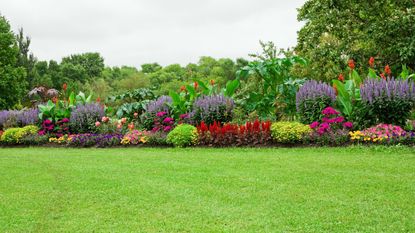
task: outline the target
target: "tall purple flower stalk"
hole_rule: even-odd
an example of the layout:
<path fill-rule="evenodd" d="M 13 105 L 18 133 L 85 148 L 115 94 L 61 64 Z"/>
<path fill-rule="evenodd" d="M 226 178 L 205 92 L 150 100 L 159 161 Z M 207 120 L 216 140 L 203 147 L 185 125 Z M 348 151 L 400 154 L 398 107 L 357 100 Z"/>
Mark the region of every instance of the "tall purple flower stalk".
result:
<path fill-rule="evenodd" d="M 71 132 L 85 133 L 88 132 L 94 132 L 96 131 L 95 122 L 100 121 L 103 116 L 105 116 L 105 113 L 103 108 L 100 104 L 94 103 L 90 103 L 92 104 L 78 105 L 77 105 L 75 109 L 73 109 L 71 113 L 70 122 Z"/>
<path fill-rule="evenodd" d="M 320 81 L 318 82 L 314 80 L 310 80 L 310 81 L 305 82 L 303 86 L 301 87 L 300 88 L 296 95 L 296 102 L 297 112 L 299 109 L 300 105 L 304 103 L 304 101 L 312 100 L 317 99 L 323 97 L 327 97 L 334 103 L 336 99 L 336 94 L 333 88 L 333 87 L 330 86 Z"/>
<path fill-rule="evenodd" d="M 376 100 L 382 99 L 382 101 L 386 101 L 399 100 L 413 102 L 415 101 L 415 83 L 411 80 L 399 80 L 391 79 L 387 80 L 379 79 L 367 79 L 361 87 L 360 90 L 362 101 L 372 104 Z"/>
<path fill-rule="evenodd" d="M 207 124 L 211 124 L 215 121 L 225 123 L 223 122 L 228 122 L 232 120 L 232 113 L 234 106 L 234 101 L 230 98 L 226 97 L 222 95 L 215 95 L 211 96 L 202 96 L 196 99 L 193 105 L 193 110 L 190 114 L 190 118 L 192 118 L 197 125 L 203 121 Z"/>
<path fill-rule="evenodd" d="M 150 102 L 146 107 L 146 112 L 151 114 L 155 114 L 159 112 L 163 112 L 170 113 L 171 111 L 169 105 L 170 104 L 172 103 L 172 98 L 169 96 L 162 96 L 157 99 Z"/>
<path fill-rule="evenodd" d="M 22 127 L 28 125 L 35 125 L 39 123 L 38 114 L 38 109 L 25 109 L 23 110 L 6 110 L 0 111 L 0 128 L 15 127 Z"/>

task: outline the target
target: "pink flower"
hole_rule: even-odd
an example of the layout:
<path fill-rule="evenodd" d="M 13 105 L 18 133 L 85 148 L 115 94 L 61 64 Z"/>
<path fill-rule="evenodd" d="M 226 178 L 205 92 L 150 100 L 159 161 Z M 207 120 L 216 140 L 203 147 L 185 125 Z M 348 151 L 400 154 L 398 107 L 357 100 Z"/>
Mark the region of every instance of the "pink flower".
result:
<path fill-rule="evenodd" d="M 155 115 L 158 117 L 161 117 L 167 114 L 167 113 L 163 111 L 164 112 L 159 112 Z"/>
<path fill-rule="evenodd" d="M 170 124 L 173 123 L 174 119 L 170 117 L 168 117 L 164 119 L 163 122 L 164 123 Z"/>
<path fill-rule="evenodd" d="M 185 113 L 187 114 L 182 114 L 180 115 L 180 119 L 185 119 L 189 118 L 189 114 Z"/>
<path fill-rule="evenodd" d="M 335 110 L 335 109 L 331 107 L 329 107 L 325 108 L 322 112 L 322 114 L 327 116 L 334 115 L 338 115 L 339 113 L 339 112 Z"/>
<path fill-rule="evenodd" d="M 105 123 L 107 123 L 109 120 L 109 118 L 105 116 L 103 117 L 102 117 L 101 121 Z"/>
<path fill-rule="evenodd" d="M 125 124 L 127 122 L 127 118 L 122 118 L 121 121 L 122 124 Z"/>
<path fill-rule="evenodd" d="M 122 124 L 117 124 L 117 129 L 122 129 Z"/>
<path fill-rule="evenodd" d="M 352 122 L 345 122 L 344 124 L 343 122 L 343 127 L 350 129 L 354 127 L 353 126 Z"/>
<path fill-rule="evenodd" d="M 95 124 L 96 127 L 99 127 L 101 124 L 98 120 Z"/>
<path fill-rule="evenodd" d="M 314 129 L 318 127 L 319 126 L 319 122 L 314 122 L 309 125 L 311 129 Z"/>
<path fill-rule="evenodd" d="M 134 118 L 137 118 L 138 117 L 138 113 L 136 111 L 134 114 Z"/>
<path fill-rule="evenodd" d="M 171 126 L 167 126 L 165 127 L 164 128 L 165 133 L 166 132 L 170 131 L 172 127 Z"/>
<path fill-rule="evenodd" d="M 344 117 L 340 116 L 335 118 L 334 117 L 334 122 L 337 123 L 342 123 L 344 121 Z"/>

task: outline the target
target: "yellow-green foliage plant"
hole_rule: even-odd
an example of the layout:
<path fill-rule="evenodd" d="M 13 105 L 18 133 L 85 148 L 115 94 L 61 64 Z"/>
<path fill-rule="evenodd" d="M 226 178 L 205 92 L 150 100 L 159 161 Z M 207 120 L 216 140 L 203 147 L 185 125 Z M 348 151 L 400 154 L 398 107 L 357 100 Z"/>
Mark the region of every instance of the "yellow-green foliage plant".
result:
<path fill-rule="evenodd" d="M 307 135 L 311 133 L 311 128 L 307 125 L 297 122 L 281 121 L 283 122 L 277 122 L 272 124 L 271 127 L 271 132 L 272 138 L 275 142 L 280 143 L 288 144 L 302 142 L 303 138 Z"/>
<path fill-rule="evenodd" d="M 5 131 L 4 132 L 1 137 L 0 141 L 7 143 L 18 144 L 20 143 L 22 138 L 25 136 L 30 135 L 36 135 L 39 129 L 38 127 L 33 125 L 29 125 L 22 128 L 10 128 Z"/>
<path fill-rule="evenodd" d="M 188 124 L 183 124 L 179 125 L 170 132 L 167 136 L 167 142 L 174 145 L 176 147 L 183 147 L 195 145 L 197 141 L 198 136 L 196 127 L 193 126 Z"/>

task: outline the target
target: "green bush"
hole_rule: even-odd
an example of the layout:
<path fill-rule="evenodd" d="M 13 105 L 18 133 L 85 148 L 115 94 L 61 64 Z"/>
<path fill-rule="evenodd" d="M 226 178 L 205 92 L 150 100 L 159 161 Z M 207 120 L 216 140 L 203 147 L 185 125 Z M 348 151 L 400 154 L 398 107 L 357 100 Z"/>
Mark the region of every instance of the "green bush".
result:
<path fill-rule="evenodd" d="M 278 143 L 293 143 L 302 142 L 303 137 L 308 134 L 311 133 L 311 128 L 307 125 L 297 122 L 276 122 L 271 125 L 271 134 L 274 141 Z"/>
<path fill-rule="evenodd" d="M 22 128 L 10 128 L 5 131 L 4 132 L 1 137 L 0 141 L 11 144 L 17 144 L 21 143 L 21 139 L 26 136 L 31 135 L 36 135 L 39 129 L 37 126 L 30 125 Z"/>
<path fill-rule="evenodd" d="M 167 136 L 167 142 L 172 144 L 177 147 L 182 147 L 194 145 L 196 143 L 198 135 L 197 134 L 197 130 L 194 126 L 186 124 L 182 124 L 180 125 L 179 125 L 170 132 Z"/>

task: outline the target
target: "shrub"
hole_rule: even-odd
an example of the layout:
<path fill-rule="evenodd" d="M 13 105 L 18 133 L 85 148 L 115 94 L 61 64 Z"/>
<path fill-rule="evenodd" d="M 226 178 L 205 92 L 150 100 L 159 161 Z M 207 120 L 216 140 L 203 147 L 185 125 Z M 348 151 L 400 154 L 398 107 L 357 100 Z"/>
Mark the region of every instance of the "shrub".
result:
<path fill-rule="evenodd" d="M 166 112 L 168 116 L 172 115 L 172 108 L 171 110 L 172 98 L 169 96 L 161 96 L 156 100 L 149 102 L 150 103 L 146 106 L 146 110 L 145 112 L 141 117 L 141 121 L 143 125 L 143 127 L 147 130 L 152 130 L 154 127 L 154 120 L 157 116 L 156 117 L 157 113 L 162 112 Z"/>
<path fill-rule="evenodd" d="M 312 80 L 306 82 L 299 90 L 296 95 L 296 102 L 297 112 L 299 115 L 301 123 L 308 124 L 312 122 L 321 120 L 321 116 L 320 114 L 323 109 L 329 106 L 333 106 L 336 100 L 336 96 L 334 88 L 324 83 Z"/>
<path fill-rule="evenodd" d="M 28 134 L 30 135 L 26 135 L 21 138 L 20 143 L 24 145 L 43 145 L 47 143 L 48 141 L 48 136 L 44 135 L 32 134 Z"/>
<path fill-rule="evenodd" d="M 197 127 L 198 131 L 199 145 L 223 147 L 228 146 L 238 146 L 247 145 L 251 146 L 262 145 L 266 145 L 271 142 L 271 138 L 270 127 L 271 123 L 269 121 L 265 122 L 261 122 L 257 120 L 253 122 L 246 122 L 246 124 L 240 125 L 228 123 L 223 125 L 215 122 L 211 125 L 207 125 L 203 122 Z"/>
<path fill-rule="evenodd" d="M 102 119 L 105 114 L 102 106 L 96 103 L 90 103 L 92 104 L 78 105 L 72 110 L 70 118 L 70 131 L 73 133 L 95 133 L 98 131 L 95 125 L 96 122 Z"/>
<path fill-rule="evenodd" d="M 1 137 L 1 141 L 2 141 L 8 144 L 17 144 L 21 143 L 21 139 L 25 136 L 29 135 L 33 135 L 37 134 L 38 130 L 39 130 L 37 126 L 30 125 L 22 128 L 10 128 L 5 131 L 4 132 Z"/>
<path fill-rule="evenodd" d="M 299 122 L 276 122 L 271 125 L 271 132 L 272 138 L 275 142 L 279 143 L 290 144 L 295 143 L 299 143 L 303 142 L 303 137 L 311 133 L 311 128 L 307 125 L 305 125 Z"/>
<path fill-rule="evenodd" d="M 167 135 L 167 142 L 172 144 L 177 147 L 181 147 L 190 146 L 196 144 L 197 140 L 197 131 L 196 127 L 193 126 L 188 124 L 182 124 L 180 125 L 179 125 L 174 129 Z"/>
<path fill-rule="evenodd" d="M 215 95 L 211 96 L 202 96 L 196 99 L 193 105 L 193 110 L 190 115 L 191 118 L 195 124 L 200 124 L 202 121 L 209 125 L 215 122 L 222 123 L 230 122 L 232 119 L 232 111 L 234 107 L 234 103 L 232 99 L 221 95 Z"/>
<path fill-rule="evenodd" d="M 23 109 L 25 110 L 16 111 L 18 110 L 13 110 L 7 111 L 9 110 L 0 111 L 0 129 L 2 129 L 14 127 L 23 127 L 27 125 L 35 125 L 39 122 L 38 113 L 38 109 Z"/>
<path fill-rule="evenodd" d="M 148 145 L 157 146 L 166 146 L 170 144 L 167 141 L 167 134 L 163 132 L 149 132 L 147 136 L 147 143 Z"/>
<path fill-rule="evenodd" d="M 363 107 L 369 111 L 370 124 L 372 125 L 380 123 L 392 124 L 404 126 L 411 113 L 410 113 L 415 101 L 415 85 L 413 81 L 409 80 L 398 80 L 390 79 L 386 80 L 380 79 L 367 79 L 360 89 Z"/>
<path fill-rule="evenodd" d="M 340 112 L 331 107 L 327 107 L 321 112 L 322 118 L 321 122 L 317 121 L 310 124 L 310 128 L 314 130 L 312 132 L 309 136 L 309 140 L 314 143 L 326 145 L 340 145 L 349 141 L 349 136 L 348 138 L 349 130 L 353 129 L 353 124 L 350 122 L 346 122 L 344 117 L 340 116 Z"/>

